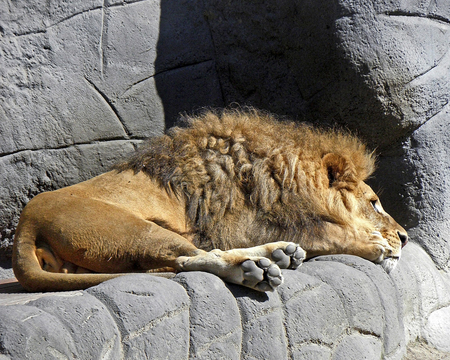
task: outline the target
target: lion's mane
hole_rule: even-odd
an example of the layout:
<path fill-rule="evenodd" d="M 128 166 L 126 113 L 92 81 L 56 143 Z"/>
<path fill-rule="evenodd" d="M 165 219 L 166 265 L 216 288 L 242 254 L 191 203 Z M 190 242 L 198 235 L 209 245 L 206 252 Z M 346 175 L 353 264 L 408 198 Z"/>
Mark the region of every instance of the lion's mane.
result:
<path fill-rule="evenodd" d="M 273 115 L 257 111 L 222 110 L 218 111 L 208 111 L 199 116 L 183 118 L 187 127 L 171 128 L 165 136 L 148 139 L 130 159 L 115 168 L 119 170 L 132 169 L 137 172 L 142 170 L 162 185 L 167 191 L 185 199 L 187 219 L 195 231 L 195 245 L 206 250 L 214 248 L 227 249 L 265 242 L 269 239 L 304 242 L 321 231 L 324 220 L 346 225 L 352 223 L 351 206 L 346 200 L 345 192 L 351 191 L 354 184 L 367 178 L 374 170 L 374 157 L 357 138 L 346 133 L 317 129 L 305 124 L 277 120 Z M 331 153 L 346 161 L 338 184 L 334 184 L 334 192 L 330 191 L 330 173 L 323 161 L 324 156 Z M 329 168 L 336 164 L 329 164 Z"/>

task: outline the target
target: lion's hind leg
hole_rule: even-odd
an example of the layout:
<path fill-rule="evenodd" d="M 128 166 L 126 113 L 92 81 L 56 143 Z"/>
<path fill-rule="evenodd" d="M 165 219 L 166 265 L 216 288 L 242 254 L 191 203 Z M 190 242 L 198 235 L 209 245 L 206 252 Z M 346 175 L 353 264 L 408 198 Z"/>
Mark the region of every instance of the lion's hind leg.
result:
<path fill-rule="evenodd" d="M 235 249 L 224 251 L 216 249 L 209 252 L 203 252 L 198 255 L 190 257 L 183 256 L 179 257 L 176 261 L 180 269 L 184 271 L 206 271 L 214 274 L 222 278 L 226 281 L 242 285 L 260 291 L 272 291 L 277 287 L 282 284 L 283 280 L 280 268 L 290 268 L 295 269 L 300 265 L 305 257 L 305 253 L 297 244 L 285 242 L 276 242 L 245 249 Z"/>
<path fill-rule="evenodd" d="M 38 247 L 35 252 L 37 258 L 42 269 L 46 271 L 58 273 L 63 266 L 64 262 L 48 248 L 44 246 L 45 247 Z"/>
<path fill-rule="evenodd" d="M 92 271 L 76 265 L 68 261 L 64 261 L 56 254 L 52 250 L 46 246 L 38 246 L 35 252 L 37 258 L 42 269 L 49 272 L 58 273 L 66 273 L 64 274 L 75 273 L 79 274 L 82 273 L 92 273 Z"/>

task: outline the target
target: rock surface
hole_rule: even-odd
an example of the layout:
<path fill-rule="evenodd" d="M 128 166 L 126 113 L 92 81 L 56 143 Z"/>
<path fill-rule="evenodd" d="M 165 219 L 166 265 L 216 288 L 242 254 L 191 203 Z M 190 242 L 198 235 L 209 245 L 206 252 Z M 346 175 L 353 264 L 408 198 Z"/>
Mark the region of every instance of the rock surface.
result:
<path fill-rule="evenodd" d="M 274 293 L 261 293 L 239 286 L 225 283 L 214 275 L 200 272 L 180 273 L 171 280 L 144 274 L 138 274 L 115 279 L 83 291 L 65 292 L 50 294 L 12 294 L 0 296 L 0 352 L 5 358 L 16 359 L 30 358 L 37 359 L 63 358 L 96 359 L 275 359 L 338 359 L 353 360 L 382 358 L 391 360 L 407 358 L 407 343 L 412 342 L 413 346 L 409 354 L 430 354 L 434 356 L 450 357 L 448 346 L 450 298 L 450 276 L 436 272 L 429 256 L 418 245 L 410 244 L 404 249 L 404 257 L 390 276 L 379 266 L 357 257 L 340 255 L 320 257 L 306 263 L 296 270 L 284 270 L 285 282 Z M 429 349 L 417 346 L 416 339 L 427 341 Z"/>

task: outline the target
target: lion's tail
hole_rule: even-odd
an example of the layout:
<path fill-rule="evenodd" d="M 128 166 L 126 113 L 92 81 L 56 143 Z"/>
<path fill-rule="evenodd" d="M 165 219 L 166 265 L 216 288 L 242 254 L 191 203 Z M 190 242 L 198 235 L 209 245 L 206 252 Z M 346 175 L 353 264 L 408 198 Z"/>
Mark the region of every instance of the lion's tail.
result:
<path fill-rule="evenodd" d="M 125 274 L 98 274 L 94 273 L 78 274 L 69 274 L 48 272 L 40 268 L 39 264 L 31 263 L 25 269 L 21 268 L 19 272 L 14 267 L 14 272 L 16 277 L 19 282 L 27 291 L 34 292 L 59 291 L 80 290 L 97 285 L 104 281 L 120 276 Z"/>
<path fill-rule="evenodd" d="M 105 281 L 121 276 L 128 275 L 127 273 L 86 273 L 76 274 L 54 273 L 43 270 L 37 257 L 36 234 L 33 227 L 26 224 L 19 224 L 16 235 L 13 247 L 13 254 L 12 261 L 14 274 L 18 281 L 27 291 L 34 292 L 59 291 L 80 290 L 97 285 Z M 152 275 L 160 276 L 168 278 L 172 277 L 174 273 L 152 273 Z"/>

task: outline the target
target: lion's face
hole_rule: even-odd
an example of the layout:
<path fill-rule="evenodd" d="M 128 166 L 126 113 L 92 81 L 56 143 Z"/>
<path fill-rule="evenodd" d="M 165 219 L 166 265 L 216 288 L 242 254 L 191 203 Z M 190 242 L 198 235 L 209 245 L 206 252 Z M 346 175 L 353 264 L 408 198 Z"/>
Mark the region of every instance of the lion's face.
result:
<path fill-rule="evenodd" d="M 355 215 L 369 224 L 372 235 L 380 237 L 386 241 L 388 246 L 385 247 L 385 251 L 376 262 L 379 262 L 388 273 L 395 267 L 401 255 L 401 250 L 406 244 L 408 240 L 407 232 L 384 210 L 378 197 L 371 187 L 361 181 L 356 188 L 354 192 L 354 196 L 356 201 Z"/>
<path fill-rule="evenodd" d="M 395 267 L 401 255 L 401 250 L 408 240 L 407 233 L 389 214 L 385 212 L 377 195 L 364 181 L 368 174 L 361 176 L 361 172 L 356 170 L 354 163 L 344 156 L 332 153 L 323 156 L 324 172 L 328 174 L 327 184 L 332 201 L 329 201 L 328 209 L 330 213 L 332 221 L 338 224 L 343 224 L 354 233 L 358 242 L 355 246 L 354 254 L 364 257 L 381 265 L 388 273 Z"/>

